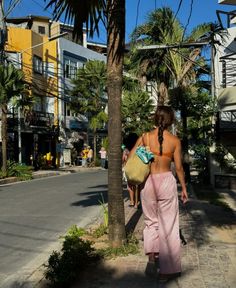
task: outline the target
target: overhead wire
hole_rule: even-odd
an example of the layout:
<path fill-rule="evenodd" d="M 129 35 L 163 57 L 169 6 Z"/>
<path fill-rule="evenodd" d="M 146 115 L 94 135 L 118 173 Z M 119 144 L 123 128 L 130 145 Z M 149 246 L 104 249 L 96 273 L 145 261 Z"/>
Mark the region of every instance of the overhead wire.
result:
<path fill-rule="evenodd" d="M 185 25 L 182 36 L 182 42 L 183 42 L 186 31 L 191 19 L 193 10 L 193 0 L 191 0 L 190 10 L 186 25 Z"/>
<path fill-rule="evenodd" d="M 35 79 L 33 69 L 31 65 L 22 63 L 22 66 L 25 67 L 33 72 L 30 76 L 29 74 L 25 75 L 25 78 L 26 82 L 28 81 L 26 80 L 33 81 L 27 83 L 38 90 L 37 92 L 39 91 L 45 94 L 39 96 L 45 97 L 49 97 L 61 99 L 67 103 L 72 103 L 67 98 L 71 96 L 66 94 L 64 90 L 64 86 L 60 86 L 59 87 L 58 82 L 50 83 L 51 87 L 50 85 L 51 90 L 54 89 L 56 89 L 54 91 L 55 93 L 59 91 L 60 89 L 60 93 L 63 94 L 64 94 L 64 96 L 56 95 L 52 93 L 48 90 L 44 89 L 48 83 L 47 80 L 45 73 L 44 75 L 42 74 L 43 79 L 36 78 Z M 12 59 L 8 59 L 8 62 L 15 64 L 21 64 L 20 62 Z M 62 74 L 59 74 L 58 72 L 59 77 L 64 77 L 62 76 L 64 73 L 64 69 Z M 52 76 L 49 76 L 55 80 L 58 78 L 57 76 L 51 77 Z M 96 73 L 92 74 L 90 75 L 92 76 L 96 75 L 94 74 Z M 44 72 L 46 71 L 44 70 L 43 70 Z M 58 73 L 53 73 L 56 74 Z"/>
<path fill-rule="evenodd" d="M 6 18 L 12 11 L 19 3 L 21 0 L 15 0 L 15 2 L 11 1 L 9 5 L 9 7 L 4 16 L 5 20 Z"/>
<path fill-rule="evenodd" d="M 174 22 L 179 12 L 183 2 L 183 0 L 180 0 L 178 6 L 176 13 L 175 13 L 173 22 Z"/>

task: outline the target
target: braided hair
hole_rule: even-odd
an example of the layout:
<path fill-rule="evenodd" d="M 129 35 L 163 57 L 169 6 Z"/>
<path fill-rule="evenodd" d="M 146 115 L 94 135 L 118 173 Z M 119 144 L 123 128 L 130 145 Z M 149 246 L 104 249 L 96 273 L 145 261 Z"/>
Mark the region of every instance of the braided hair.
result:
<path fill-rule="evenodd" d="M 162 155 L 163 149 L 162 145 L 163 143 L 163 133 L 165 129 L 166 129 L 173 124 L 174 120 L 174 113 L 171 107 L 167 106 L 158 106 L 155 113 L 155 124 L 158 128 L 158 140 L 160 147 L 160 155 Z"/>

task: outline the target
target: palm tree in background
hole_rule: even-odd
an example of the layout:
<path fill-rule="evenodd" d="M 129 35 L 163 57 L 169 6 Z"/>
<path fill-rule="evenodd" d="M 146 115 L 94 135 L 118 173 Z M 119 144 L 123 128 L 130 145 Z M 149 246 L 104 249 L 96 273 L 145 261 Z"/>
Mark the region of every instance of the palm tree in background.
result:
<path fill-rule="evenodd" d="M 147 91 L 144 90 L 140 82 L 137 78 L 126 73 L 123 77 L 123 84 L 122 107 L 122 130 L 123 138 L 125 139 L 131 134 L 135 134 L 140 137 L 145 131 L 149 131 L 153 128 L 153 124 L 151 120 L 156 107 L 155 108 L 154 100 Z M 127 58 L 124 59 L 127 61 Z"/>
<path fill-rule="evenodd" d="M 6 65 L 2 64 L 0 66 L 0 97 L 1 115 L 2 145 L 2 172 L 5 177 L 7 170 L 7 138 L 8 140 L 7 131 L 7 122 L 8 104 L 14 97 L 18 97 L 22 94 L 25 89 L 24 73 L 20 70 L 17 69 L 11 64 Z"/>
<path fill-rule="evenodd" d="M 198 65 L 202 67 L 206 66 L 204 59 L 200 55 L 201 49 L 193 45 L 187 48 L 180 47 L 182 42 L 189 43 L 198 41 L 206 36 L 211 30 L 211 23 L 205 23 L 194 28 L 190 35 L 184 36 L 185 30 L 179 21 L 175 16 L 171 8 L 163 7 L 150 13 L 146 23 L 137 27 L 132 35 L 134 46 L 131 55 L 131 68 L 137 73 L 141 73 L 141 77 L 147 80 L 154 79 L 159 86 L 158 104 L 161 105 L 168 103 L 169 99 L 169 92 L 171 91 L 172 98 L 180 99 L 180 109 L 182 124 L 182 142 L 184 157 L 188 163 L 187 115 L 188 115 L 186 102 L 184 97 L 186 88 L 188 90 L 189 86 L 196 82 L 198 69 Z M 167 46 L 172 45 L 180 45 L 176 48 L 147 50 L 145 51 L 137 49 L 137 44 L 141 42 L 146 45 L 157 44 L 163 44 Z M 189 164 L 185 164 L 185 172 L 187 180 L 190 178 Z"/>
<path fill-rule="evenodd" d="M 184 28 L 175 16 L 173 11 L 168 7 L 164 7 L 155 10 L 148 15 L 147 22 L 137 27 L 132 34 L 133 47 L 131 51 L 131 57 L 129 65 L 130 70 L 145 79 L 144 82 L 151 79 L 156 81 L 162 89 L 163 87 L 171 88 L 186 85 L 193 80 L 195 75 L 194 69 L 194 62 L 198 57 L 200 55 L 201 49 L 192 47 L 188 48 L 181 48 L 163 49 L 139 50 L 137 48 L 138 44 L 147 45 L 162 44 L 166 45 L 181 44 L 181 42 L 194 42 L 198 40 L 210 30 L 210 24 L 203 24 L 196 27 L 189 36 L 184 36 Z M 168 99 L 164 99 L 160 90 L 159 92 L 159 102 L 161 106 Z"/>
<path fill-rule="evenodd" d="M 122 83 L 123 64 L 125 37 L 125 0 L 49 0 L 44 0 L 48 2 L 47 7 L 54 6 L 54 11 L 55 19 L 59 19 L 63 12 L 67 19 L 73 22 L 74 26 L 74 36 L 78 38 L 82 39 L 83 25 L 86 26 L 87 32 L 89 31 L 91 38 L 95 32 L 99 32 L 99 23 L 102 22 L 106 25 L 107 33 L 107 81 L 108 103 L 108 131 L 109 151 L 108 188 L 108 201 L 109 223 L 109 237 L 112 247 L 119 246 L 126 240 L 125 229 L 124 204 L 123 199 L 122 179 L 121 162 L 122 158 L 121 145 L 121 105 Z"/>
<path fill-rule="evenodd" d="M 154 110 L 154 101 L 150 97 L 150 96 L 147 92 L 142 90 L 138 87 L 132 90 L 127 90 L 123 92 L 122 107 L 122 122 L 123 126 L 122 128 L 124 137 L 127 137 L 129 134 L 134 133 L 140 136 L 146 131 L 150 131 L 153 127 L 152 121 L 150 121 Z"/>
<path fill-rule="evenodd" d="M 97 130 L 103 128 L 109 119 L 105 110 L 107 104 L 106 93 L 106 66 L 103 61 L 95 60 L 89 60 L 85 65 L 77 70 L 76 78 L 72 80 L 72 84 L 74 84 L 74 88 L 71 92 L 72 97 L 70 106 L 73 111 L 79 112 L 88 117 L 89 127 L 93 133 L 93 138 L 94 160 L 96 164 L 96 155 L 97 149 L 96 145 L 97 141 Z"/>

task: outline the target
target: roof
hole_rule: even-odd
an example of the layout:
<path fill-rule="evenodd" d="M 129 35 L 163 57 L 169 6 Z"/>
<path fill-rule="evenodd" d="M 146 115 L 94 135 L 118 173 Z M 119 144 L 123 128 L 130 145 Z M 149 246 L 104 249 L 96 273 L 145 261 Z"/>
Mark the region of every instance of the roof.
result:
<path fill-rule="evenodd" d="M 13 23 L 18 24 L 26 22 L 30 20 L 39 20 L 43 21 L 44 20 L 49 22 L 51 18 L 45 16 L 31 15 L 27 15 L 29 16 L 19 17 L 10 17 L 6 19 L 6 22 L 9 23 Z"/>

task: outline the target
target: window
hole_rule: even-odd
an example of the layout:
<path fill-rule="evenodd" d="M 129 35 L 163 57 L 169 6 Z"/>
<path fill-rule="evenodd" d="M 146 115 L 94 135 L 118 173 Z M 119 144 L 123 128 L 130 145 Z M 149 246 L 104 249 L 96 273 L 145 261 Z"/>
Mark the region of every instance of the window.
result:
<path fill-rule="evenodd" d="M 54 63 L 50 62 L 44 62 L 44 70 L 46 77 L 54 77 Z"/>
<path fill-rule="evenodd" d="M 7 61 L 8 61 L 14 65 L 17 69 L 21 69 L 21 60 L 20 53 L 14 52 L 6 52 L 7 57 Z"/>
<path fill-rule="evenodd" d="M 76 77 L 78 64 L 77 62 L 69 59 L 65 59 L 64 64 L 64 76 L 65 78 L 74 79 Z"/>
<path fill-rule="evenodd" d="M 38 33 L 41 34 L 45 34 L 46 31 L 44 26 L 38 26 Z"/>
<path fill-rule="evenodd" d="M 72 79 L 76 78 L 77 70 L 77 62 L 71 61 L 70 62 L 70 73 L 71 79 Z"/>
<path fill-rule="evenodd" d="M 33 58 L 33 71 L 36 73 L 43 74 L 43 65 L 42 58 L 39 57 L 34 55 Z"/>
<path fill-rule="evenodd" d="M 226 61 L 222 61 L 222 87 L 225 88 L 226 88 L 226 81 L 227 83 L 226 78 Z"/>

